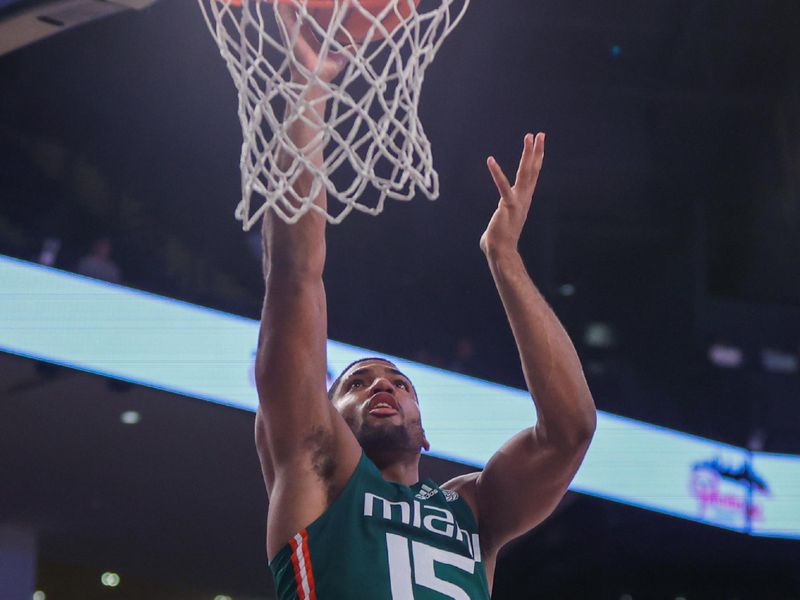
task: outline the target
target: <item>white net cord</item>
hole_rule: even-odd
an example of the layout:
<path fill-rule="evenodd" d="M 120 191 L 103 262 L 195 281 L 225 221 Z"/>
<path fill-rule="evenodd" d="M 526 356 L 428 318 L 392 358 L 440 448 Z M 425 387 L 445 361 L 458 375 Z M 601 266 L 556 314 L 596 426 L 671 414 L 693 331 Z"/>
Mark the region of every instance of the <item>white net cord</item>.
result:
<path fill-rule="evenodd" d="M 295 222 L 309 210 L 321 211 L 330 223 L 340 223 L 353 209 L 374 215 L 382 211 L 385 199 L 410 200 L 419 191 L 432 200 L 439 196 L 438 176 L 432 165 L 431 147 L 417 113 L 424 74 L 448 34 L 458 25 L 470 0 L 435 0 L 429 9 L 425 0 L 416 6 L 413 0 L 386 0 L 381 12 L 367 10 L 378 0 L 331 0 L 322 24 L 314 17 L 325 0 L 280 0 L 297 12 L 297 24 L 291 28 L 280 18 L 278 2 L 242 0 L 241 7 L 225 0 L 199 0 L 200 6 L 240 95 L 238 112 L 243 134 L 241 158 L 242 197 L 235 214 L 248 231 L 269 208 L 287 222 Z M 332 53 L 345 53 L 347 61 L 340 75 L 330 83 L 318 72 L 304 67 L 292 51 L 302 26 L 309 28 L 320 42 L 318 66 Z M 321 131 L 308 147 L 297 148 L 287 131 L 300 118 Z M 346 25 L 354 10 L 371 21 L 362 43 L 356 43 Z M 312 174 L 311 190 L 303 197 L 296 194 L 295 181 L 305 172 Z M 312 123 L 315 102 L 328 102 L 328 110 L 323 123 Z M 325 188 L 329 207 L 325 211 L 313 201 Z M 322 145 L 323 163 L 318 166 L 307 158 Z M 389 32 L 384 24 L 394 13 L 401 23 Z M 292 81 L 292 71 L 301 73 L 307 84 Z M 324 89 L 324 95 L 308 95 L 309 88 Z"/>

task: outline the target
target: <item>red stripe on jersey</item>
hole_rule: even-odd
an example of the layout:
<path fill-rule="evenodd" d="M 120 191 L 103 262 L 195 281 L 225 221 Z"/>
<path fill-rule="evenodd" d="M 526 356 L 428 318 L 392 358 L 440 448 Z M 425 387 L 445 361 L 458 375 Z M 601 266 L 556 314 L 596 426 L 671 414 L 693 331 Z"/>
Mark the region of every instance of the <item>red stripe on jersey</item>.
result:
<path fill-rule="evenodd" d="M 304 592 L 302 584 L 302 576 L 299 563 L 297 556 L 297 549 L 298 545 L 294 538 L 290 539 L 291 561 L 295 578 L 297 598 L 300 600 L 306 600 L 305 592 Z"/>
<path fill-rule="evenodd" d="M 307 529 L 303 529 L 300 533 L 302 538 L 303 546 L 303 555 L 304 555 L 308 586 L 310 590 L 310 596 L 309 600 L 316 600 L 315 583 L 309 549 Z"/>

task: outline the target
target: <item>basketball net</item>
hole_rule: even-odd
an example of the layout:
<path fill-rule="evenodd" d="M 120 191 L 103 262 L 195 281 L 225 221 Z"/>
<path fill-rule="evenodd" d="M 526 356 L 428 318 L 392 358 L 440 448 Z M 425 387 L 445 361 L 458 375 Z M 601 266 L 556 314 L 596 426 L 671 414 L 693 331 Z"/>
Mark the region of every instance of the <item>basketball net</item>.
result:
<path fill-rule="evenodd" d="M 243 133 L 241 159 L 242 197 L 234 215 L 248 231 L 269 208 L 290 224 L 310 210 L 323 213 L 330 223 L 340 223 L 353 209 L 373 215 L 381 213 L 386 198 L 410 201 L 418 190 L 433 201 L 439 194 L 438 176 L 433 167 L 430 145 L 419 118 L 418 107 L 423 76 L 444 40 L 462 18 L 470 0 L 434 0 L 432 9 L 414 5 L 414 0 L 387 0 L 380 12 L 363 8 L 369 0 L 280 0 L 294 7 L 298 21 L 291 29 L 280 19 L 277 2 L 199 0 L 203 13 L 238 90 L 239 102 L 238 113 Z M 320 65 L 331 51 L 345 53 L 348 59 L 342 73 L 330 84 L 302 65 L 292 51 L 303 23 L 309 25 L 320 42 Z M 320 132 L 313 144 L 323 149 L 323 163 L 315 166 L 309 159 L 310 147 L 297 148 L 287 131 L 298 118 L 308 121 L 313 102 L 328 101 L 326 122 L 314 125 Z M 359 11 L 373 23 L 359 44 L 345 25 L 349 11 Z M 297 193 L 294 183 L 305 172 L 312 174 L 311 190 L 304 196 Z M 329 6 L 330 21 L 322 26 L 312 14 L 321 4 Z M 386 29 L 387 15 L 405 15 L 391 32 Z M 324 188 L 328 197 L 327 211 L 313 202 Z M 307 94 L 310 85 L 326 90 L 327 98 Z M 291 80 L 293 68 L 309 82 L 301 85 Z"/>

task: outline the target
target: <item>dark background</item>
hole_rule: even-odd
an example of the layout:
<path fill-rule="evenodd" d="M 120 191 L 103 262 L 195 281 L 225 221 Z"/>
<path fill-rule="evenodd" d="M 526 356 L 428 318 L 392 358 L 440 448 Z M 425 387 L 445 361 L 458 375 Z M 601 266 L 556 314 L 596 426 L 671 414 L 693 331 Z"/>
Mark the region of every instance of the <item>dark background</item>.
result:
<path fill-rule="evenodd" d="M 523 386 L 514 344 L 477 242 L 497 200 L 484 160 L 491 153 L 513 174 L 525 131 L 547 131 L 547 157 L 521 250 L 534 278 L 576 341 L 598 408 L 735 444 L 778 452 L 800 453 L 800 375 L 764 369 L 760 353 L 766 348 L 797 358 L 800 351 L 800 3 L 793 1 L 650 1 L 500 3 L 475 0 L 462 24 L 443 47 L 426 78 L 421 109 L 443 190 L 438 202 L 390 203 L 379 218 L 354 214 L 330 230 L 327 278 L 330 338 L 432 363 L 512 385 Z M 46 238 L 62 240 L 57 266 L 70 270 L 98 236 L 109 236 L 127 285 L 257 318 L 264 289 L 252 236 L 243 234 L 232 213 L 239 197 L 239 129 L 234 88 L 195 2 L 162 2 L 141 13 L 132 12 L 65 33 L 0 58 L 0 252 L 36 261 Z M 738 369 L 721 369 L 708 360 L 708 348 L 717 342 L 740 348 L 745 359 Z M 587 344 L 587 327 L 602 322 L 614 336 L 606 348 Z M 476 356 L 457 362 L 456 347 L 463 337 L 474 342 Z"/>

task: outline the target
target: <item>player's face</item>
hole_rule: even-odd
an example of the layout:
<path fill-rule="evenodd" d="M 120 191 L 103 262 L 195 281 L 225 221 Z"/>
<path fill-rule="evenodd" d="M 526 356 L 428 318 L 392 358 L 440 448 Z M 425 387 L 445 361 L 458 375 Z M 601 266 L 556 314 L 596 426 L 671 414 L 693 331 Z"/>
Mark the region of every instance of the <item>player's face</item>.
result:
<path fill-rule="evenodd" d="M 429 449 L 422 427 L 419 406 L 410 380 L 391 363 L 379 360 L 368 360 L 357 363 L 351 367 L 341 380 L 333 400 L 335 405 L 353 431 L 358 441 L 368 454 L 372 451 L 410 451 L 419 452 L 420 448 Z"/>

